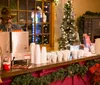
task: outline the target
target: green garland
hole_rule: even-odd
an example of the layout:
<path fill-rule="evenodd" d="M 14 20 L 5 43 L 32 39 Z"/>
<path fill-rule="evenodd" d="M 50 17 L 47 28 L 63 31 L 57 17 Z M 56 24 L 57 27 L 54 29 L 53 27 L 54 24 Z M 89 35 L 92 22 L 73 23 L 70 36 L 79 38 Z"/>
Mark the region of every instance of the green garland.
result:
<path fill-rule="evenodd" d="M 43 76 L 39 78 L 32 76 L 31 73 L 29 74 L 20 75 L 15 77 L 12 82 L 11 85 L 49 85 L 51 81 L 52 82 L 58 80 L 62 80 L 66 77 L 71 77 L 77 75 L 81 76 L 82 78 L 87 72 L 89 67 L 90 67 L 96 64 L 96 63 L 100 63 L 100 60 L 91 60 L 87 61 L 84 65 L 77 64 L 76 62 L 76 64 L 72 64 L 68 66 L 67 66 L 64 68 L 62 68 L 58 70 L 57 71 L 47 75 Z"/>
<path fill-rule="evenodd" d="M 100 16 L 100 12 L 96 12 L 86 11 L 84 15 L 83 13 L 83 15 L 95 16 Z"/>
<path fill-rule="evenodd" d="M 11 85 L 46 85 L 50 84 L 50 82 L 62 79 L 64 79 L 65 75 L 64 77 L 65 73 L 63 68 L 59 70 L 58 71 L 53 73 L 49 75 L 43 76 L 39 78 L 37 78 L 31 75 L 32 74 L 28 74 L 17 76 L 15 77 L 12 82 Z"/>

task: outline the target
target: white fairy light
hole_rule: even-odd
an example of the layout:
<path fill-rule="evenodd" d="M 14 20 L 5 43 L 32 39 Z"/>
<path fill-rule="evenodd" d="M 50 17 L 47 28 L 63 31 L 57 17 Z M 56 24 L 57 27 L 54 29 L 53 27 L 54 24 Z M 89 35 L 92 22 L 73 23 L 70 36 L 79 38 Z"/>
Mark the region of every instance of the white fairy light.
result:
<path fill-rule="evenodd" d="M 59 4 L 59 0 L 54 0 L 55 4 L 58 5 Z"/>

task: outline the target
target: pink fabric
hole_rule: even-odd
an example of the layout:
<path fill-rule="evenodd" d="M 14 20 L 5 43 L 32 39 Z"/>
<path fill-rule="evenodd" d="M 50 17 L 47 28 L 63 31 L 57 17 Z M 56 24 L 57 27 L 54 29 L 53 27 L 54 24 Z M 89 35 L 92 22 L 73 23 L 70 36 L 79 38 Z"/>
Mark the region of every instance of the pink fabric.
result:
<path fill-rule="evenodd" d="M 64 81 L 63 81 L 61 85 L 73 85 L 73 78 L 71 76 L 70 78 L 66 77 Z"/>
<path fill-rule="evenodd" d="M 83 66 L 85 63 L 85 61 L 81 62 L 78 63 Z"/>
<path fill-rule="evenodd" d="M 32 75 L 33 76 L 38 78 L 39 76 L 39 72 L 37 71 L 38 72 L 33 72 Z"/>
<path fill-rule="evenodd" d="M 74 81 L 73 85 L 91 85 L 91 79 L 89 75 L 85 75 L 83 78 L 77 75 L 75 75 L 73 79 L 73 83 Z"/>
<path fill-rule="evenodd" d="M 40 77 L 51 73 L 55 72 L 61 68 L 63 67 L 55 67 L 57 68 L 47 69 L 43 70 L 39 73 Z"/>
<path fill-rule="evenodd" d="M 83 79 L 79 76 L 74 76 L 74 85 L 86 85 L 86 82 L 83 80 L 85 79 Z"/>
<path fill-rule="evenodd" d="M 73 84 L 72 80 L 72 77 L 68 78 L 67 76 L 64 80 L 60 80 L 52 82 L 50 85 L 73 85 L 72 82 Z"/>
<path fill-rule="evenodd" d="M 10 85 L 12 81 L 12 78 L 6 78 L 1 80 L 4 82 L 0 83 L 0 85 Z"/>

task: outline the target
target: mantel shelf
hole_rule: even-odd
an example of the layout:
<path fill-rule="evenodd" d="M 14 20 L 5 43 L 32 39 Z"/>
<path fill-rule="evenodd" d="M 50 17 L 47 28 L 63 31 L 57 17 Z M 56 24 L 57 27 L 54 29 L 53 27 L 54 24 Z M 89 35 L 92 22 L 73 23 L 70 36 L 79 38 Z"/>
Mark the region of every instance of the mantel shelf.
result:
<path fill-rule="evenodd" d="M 94 59 L 99 59 L 100 57 L 100 55 L 93 55 L 95 56 L 81 58 L 81 59 L 72 60 L 64 62 L 65 61 L 61 62 L 53 63 L 49 64 L 51 63 L 47 64 L 36 65 L 32 65 L 32 68 L 28 69 L 13 69 L 9 71 L 1 71 L 1 78 L 4 78 L 11 77 L 23 74 L 28 73 L 34 72 L 46 69 L 55 68 L 56 67 L 63 66 L 71 64 L 80 62 Z"/>

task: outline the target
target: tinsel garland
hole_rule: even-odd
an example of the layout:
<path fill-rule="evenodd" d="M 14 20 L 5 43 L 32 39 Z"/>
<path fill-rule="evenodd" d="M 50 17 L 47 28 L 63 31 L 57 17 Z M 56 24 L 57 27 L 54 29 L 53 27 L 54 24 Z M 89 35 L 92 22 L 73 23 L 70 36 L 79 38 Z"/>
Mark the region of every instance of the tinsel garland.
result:
<path fill-rule="evenodd" d="M 84 74 L 85 76 L 89 68 L 97 63 L 100 63 L 100 59 L 99 61 L 97 60 L 91 60 L 89 61 L 88 61 L 83 65 L 76 63 L 77 64 L 72 64 L 68 66 L 67 66 L 64 68 L 62 68 L 58 70 L 57 71 L 47 75 L 43 76 L 39 78 L 32 76 L 31 73 L 17 76 L 15 78 L 14 77 L 12 82 L 11 85 L 48 85 L 52 82 L 58 80 L 62 80 L 66 77 L 71 77 L 77 75 L 81 76 L 82 79 L 84 76 Z"/>

